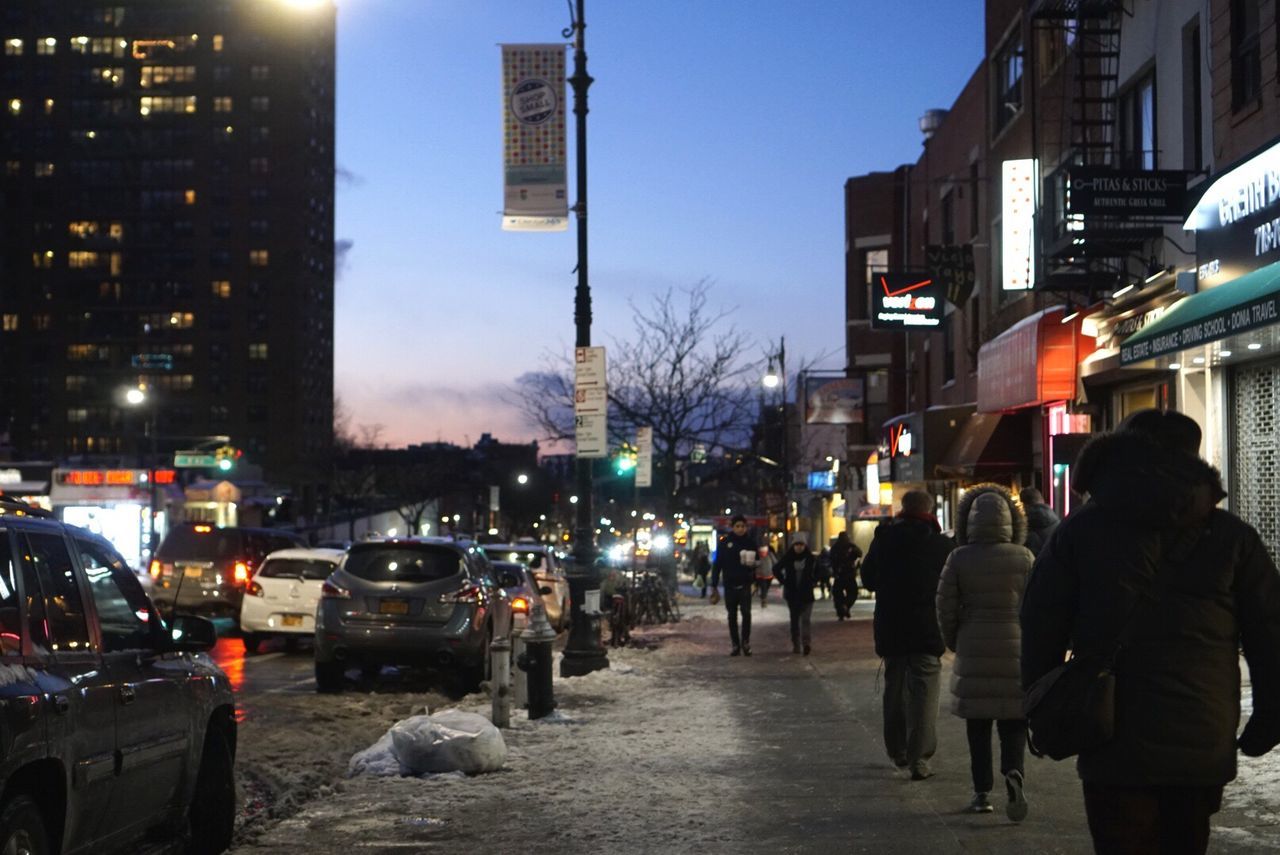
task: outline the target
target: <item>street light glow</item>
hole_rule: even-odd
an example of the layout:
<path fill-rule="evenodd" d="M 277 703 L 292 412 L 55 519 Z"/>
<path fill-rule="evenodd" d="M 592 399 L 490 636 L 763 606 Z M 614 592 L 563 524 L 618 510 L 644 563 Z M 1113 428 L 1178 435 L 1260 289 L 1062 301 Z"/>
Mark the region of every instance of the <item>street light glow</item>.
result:
<path fill-rule="evenodd" d="M 762 381 L 765 387 L 771 389 L 775 388 L 779 385 L 780 381 L 779 375 L 771 368 L 768 373 L 765 374 Z"/>
<path fill-rule="evenodd" d="M 145 402 L 146 398 L 145 392 L 140 388 L 135 387 L 127 390 L 125 397 L 126 401 L 131 405 L 139 405 Z"/>
<path fill-rule="evenodd" d="M 521 485 L 527 484 L 529 479 L 528 474 L 520 473 L 517 477 L 517 483 Z"/>

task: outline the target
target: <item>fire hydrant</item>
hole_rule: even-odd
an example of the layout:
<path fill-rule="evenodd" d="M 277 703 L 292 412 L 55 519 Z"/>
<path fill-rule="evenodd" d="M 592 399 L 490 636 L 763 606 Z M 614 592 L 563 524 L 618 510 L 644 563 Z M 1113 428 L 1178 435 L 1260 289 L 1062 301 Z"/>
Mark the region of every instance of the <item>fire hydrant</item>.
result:
<path fill-rule="evenodd" d="M 541 718 L 549 714 L 555 707 L 552 679 L 552 645 L 556 636 L 546 618 L 545 607 L 539 603 L 531 607 L 529 624 L 522 634 L 525 651 L 518 657 L 517 665 L 526 675 L 527 683 L 528 715 L 530 720 Z"/>

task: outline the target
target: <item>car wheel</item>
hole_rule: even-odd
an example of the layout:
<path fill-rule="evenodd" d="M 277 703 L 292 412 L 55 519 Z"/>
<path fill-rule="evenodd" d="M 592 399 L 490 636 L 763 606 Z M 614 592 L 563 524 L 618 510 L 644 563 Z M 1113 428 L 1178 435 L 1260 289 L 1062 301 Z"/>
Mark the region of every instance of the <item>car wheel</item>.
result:
<path fill-rule="evenodd" d="M 330 694 L 342 692 L 343 684 L 344 670 L 340 662 L 335 661 L 323 662 L 317 659 L 315 663 L 315 679 L 317 692 Z"/>
<path fill-rule="evenodd" d="M 230 746 L 224 733 L 216 727 L 211 727 L 206 734 L 189 815 L 190 836 L 186 848 L 188 855 L 215 855 L 228 849 L 231 844 L 236 809 L 233 759 Z"/>
<path fill-rule="evenodd" d="M 46 827 L 38 804 L 27 795 L 16 795 L 6 802 L 0 812 L 0 853 L 20 853 L 32 855 L 45 855 L 50 852 Z"/>
<path fill-rule="evenodd" d="M 245 653 L 252 655 L 257 654 L 264 639 L 262 635 L 257 633 L 245 633 L 242 638 Z"/>

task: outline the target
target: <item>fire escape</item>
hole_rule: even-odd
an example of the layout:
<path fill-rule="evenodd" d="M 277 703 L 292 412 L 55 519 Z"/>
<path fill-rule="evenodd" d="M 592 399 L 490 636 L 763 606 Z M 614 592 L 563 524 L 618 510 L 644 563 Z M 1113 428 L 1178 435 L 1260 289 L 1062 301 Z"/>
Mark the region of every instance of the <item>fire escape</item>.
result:
<path fill-rule="evenodd" d="M 1086 218 L 1070 212 L 1070 190 L 1066 178 L 1071 167 L 1118 167 L 1117 124 L 1121 21 L 1126 12 L 1123 0 L 1033 0 L 1029 5 L 1033 47 L 1065 51 L 1060 64 L 1051 69 L 1041 91 L 1041 132 L 1037 155 L 1054 154 L 1059 167 L 1044 180 L 1041 213 L 1041 245 L 1045 274 L 1041 286 L 1074 302 L 1093 303 L 1105 293 L 1118 289 L 1128 277 L 1129 259 L 1139 257 L 1146 241 L 1161 234 L 1159 226 L 1096 216 Z"/>

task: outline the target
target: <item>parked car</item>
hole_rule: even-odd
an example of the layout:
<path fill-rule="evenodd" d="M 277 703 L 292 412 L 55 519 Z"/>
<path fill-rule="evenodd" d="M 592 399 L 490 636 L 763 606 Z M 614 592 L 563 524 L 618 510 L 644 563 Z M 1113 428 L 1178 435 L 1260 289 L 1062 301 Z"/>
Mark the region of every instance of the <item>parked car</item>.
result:
<path fill-rule="evenodd" d="M 137 852 L 164 842 L 182 843 L 189 852 L 216 853 L 230 847 L 235 811 L 234 761 L 237 735 L 232 694 L 226 677 L 204 652 L 217 641 L 213 625 L 202 618 L 182 615 L 166 626 L 119 553 L 104 538 L 0 498 L 0 852 L 60 853 Z"/>
<path fill-rule="evenodd" d="M 541 604 L 544 592 L 551 592 L 549 586 L 540 585 L 531 569 L 518 562 L 493 561 L 492 564 L 499 583 L 507 594 L 510 601 L 513 618 L 513 629 L 525 627 L 529 621 L 531 611 L 535 604 Z"/>
<path fill-rule="evenodd" d="M 291 641 L 315 635 L 315 615 L 324 581 L 333 573 L 344 554 L 344 549 L 285 549 L 271 553 L 254 572 L 246 587 L 240 610 L 239 624 L 246 653 L 256 653 L 263 641 L 271 637 L 283 637 Z"/>
<path fill-rule="evenodd" d="M 472 544 L 441 538 L 398 538 L 352 544 L 334 573 L 322 584 L 322 597 L 316 615 L 315 646 L 315 673 L 318 692 L 340 692 L 345 668 L 356 665 L 368 670 L 388 664 L 433 666 L 460 677 L 470 689 L 489 677 L 489 645 L 493 638 L 511 633 L 511 606 L 485 554 Z"/>
<path fill-rule="evenodd" d="M 512 544 L 486 544 L 482 547 L 492 561 L 518 562 L 532 570 L 540 588 L 552 589 L 541 594 L 549 623 L 557 631 L 567 628 L 570 622 L 570 592 L 568 580 L 561 570 L 558 559 L 553 549 L 545 544 L 533 542 L 521 542 Z"/>
<path fill-rule="evenodd" d="M 166 615 L 178 612 L 237 617 L 248 581 L 266 556 L 279 549 L 307 547 L 305 541 L 298 535 L 278 530 L 237 527 L 221 527 L 200 523 L 185 523 L 172 528 L 162 542 L 149 569 L 153 579 L 152 597 L 157 607 Z"/>

